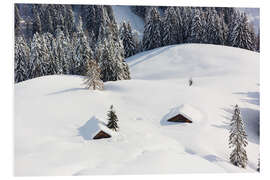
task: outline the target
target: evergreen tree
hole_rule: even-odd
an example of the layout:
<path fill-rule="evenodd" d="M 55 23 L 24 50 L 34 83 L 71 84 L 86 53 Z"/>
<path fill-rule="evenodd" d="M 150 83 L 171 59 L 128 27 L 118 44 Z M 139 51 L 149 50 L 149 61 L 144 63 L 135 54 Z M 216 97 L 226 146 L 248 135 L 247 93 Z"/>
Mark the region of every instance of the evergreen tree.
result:
<path fill-rule="evenodd" d="M 135 50 L 136 48 L 135 54 L 141 52 L 142 50 L 142 43 L 139 39 L 139 36 L 137 32 L 133 32 L 132 35 L 134 40 L 135 46 Z"/>
<path fill-rule="evenodd" d="M 119 36 L 118 30 L 114 21 L 111 23 L 115 25 L 108 24 L 110 25 L 104 26 L 103 23 L 100 27 L 98 41 L 96 51 L 96 59 L 101 69 L 102 80 L 105 82 L 108 81 L 114 81 L 121 80 L 130 79 L 129 69 L 127 64 L 124 60 L 124 48 Z"/>
<path fill-rule="evenodd" d="M 214 8 L 206 8 L 206 13 L 205 11 L 206 19 L 206 24 L 205 22 L 206 27 L 205 27 L 207 35 L 207 43 L 212 44 L 215 42 L 216 36 L 216 24 L 217 14 Z"/>
<path fill-rule="evenodd" d="M 255 49 L 255 43 L 257 42 L 254 42 L 253 33 L 248 22 L 247 16 L 244 14 L 239 15 L 237 12 L 233 21 L 230 25 L 230 30 L 228 39 L 228 43 L 230 46 L 242 48 L 254 51 Z"/>
<path fill-rule="evenodd" d="M 15 64 L 14 62 L 15 68 L 15 83 L 20 82 L 28 79 L 28 72 L 29 56 L 30 50 L 25 41 L 23 37 L 21 36 L 17 36 L 15 40 Z"/>
<path fill-rule="evenodd" d="M 108 128 L 114 130 L 114 131 L 118 131 L 119 128 L 117 122 L 118 122 L 118 118 L 113 107 L 113 104 L 112 106 L 111 104 L 110 109 L 107 114 L 108 118 L 108 122 L 109 121 L 107 125 Z"/>
<path fill-rule="evenodd" d="M 30 46 L 33 33 L 32 32 L 33 28 L 32 27 L 32 22 L 30 17 L 28 15 L 25 19 L 26 26 L 25 28 L 25 32 L 24 36 L 25 34 L 25 39 L 29 45 Z"/>
<path fill-rule="evenodd" d="M 177 17 L 176 18 L 177 26 L 176 24 L 177 30 L 177 43 L 180 44 L 184 43 L 184 30 L 183 19 L 182 14 L 184 9 L 182 8 L 184 7 L 174 7 L 175 11 Z"/>
<path fill-rule="evenodd" d="M 164 27 L 162 38 L 163 36 L 163 46 L 176 44 L 180 41 L 182 41 L 178 39 L 180 38 L 179 35 L 182 35 L 177 16 L 177 14 L 174 7 L 168 7 L 165 11 L 165 13 L 163 21 L 163 29 Z"/>
<path fill-rule="evenodd" d="M 81 18 L 82 18 L 82 22 L 84 25 L 84 29 L 85 27 L 86 31 L 88 34 L 89 36 L 89 33 L 93 32 L 95 36 L 94 37 L 95 39 L 98 32 L 98 24 L 96 16 L 96 11 L 100 10 L 101 9 L 96 9 L 96 6 L 94 5 L 87 5 L 82 7 Z"/>
<path fill-rule="evenodd" d="M 71 60 L 72 52 L 70 41 L 68 37 L 64 35 L 63 31 L 60 30 L 60 26 L 58 26 L 58 27 L 56 30 L 56 43 L 55 56 L 57 67 L 57 73 L 60 74 L 69 74 L 69 68 L 70 70 L 69 64 Z"/>
<path fill-rule="evenodd" d="M 233 149 L 230 155 L 230 159 L 231 163 L 237 166 L 245 168 L 247 164 L 248 160 L 245 148 L 246 147 L 248 143 L 247 140 L 247 136 L 245 131 L 244 128 L 243 120 L 242 120 L 239 108 L 237 104 L 234 109 L 234 113 L 231 122 L 230 127 L 231 127 L 230 131 L 229 142 L 229 147 Z"/>
<path fill-rule="evenodd" d="M 195 11 L 193 15 L 192 20 L 190 32 L 190 36 L 188 42 L 191 43 L 201 43 L 205 42 L 205 35 L 206 35 L 204 27 L 204 23 L 202 19 L 201 14 L 202 13 L 199 9 L 195 9 Z"/>
<path fill-rule="evenodd" d="M 75 21 L 74 13 L 73 13 L 71 5 L 66 5 L 65 23 L 65 27 L 68 32 L 68 36 L 71 37 L 74 32 L 76 32 L 76 28 Z"/>
<path fill-rule="evenodd" d="M 52 34 L 54 33 L 53 23 L 51 13 L 52 9 L 51 11 L 52 5 L 48 5 L 44 13 L 44 14 L 43 18 L 44 17 L 42 21 L 43 25 L 42 24 L 43 32 L 48 32 Z"/>
<path fill-rule="evenodd" d="M 78 31 L 76 35 L 76 39 L 74 43 L 74 53 L 73 57 L 75 62 L 74 67 L 74 73 L 80 75 L 86 75 L 87 69 L 88 60 L 93 59 L 93 53 L 90 47 L 86 36 L 83 31 L 82 26 L 82 21 L 80 17 L 79 19 L 79 24 Z"/>
<path fill-rule="evenodd" d="M 124 51 L 123 46 L 120 40 L 118 41 L 114 41 L 113 38 L 112 34 L 108 32 L 101 41 L 99 41 L 98 46 L 96 51 L 97 57 L 96 57 L 101 69 L 102 80 L 105 82 L 108 81 L 114 81 L 121 80 L 130 79 L 129 69 L 128 66 L 124 60 Z"/>
<path fill-rule="evenodd" d="M 120 37 L 123 43 L 125 54 L 125 58 L 129 57 L 135 54 L 136 52 L 136 45 L 135 43 L 134 36 L 133 36 L 131 27 L 129 23 L 127 25 L 124 21 L 121 25 L 120 32 Z"/>
<path fill-rule="evenodd" d="M 183 25 L 183 40 L 185 43 L 189 43 L 190 36 L 190 32 L 192 21 L 192 11 L 191 7 L 183 7 L 183 9 L 182 9 L 180 17 L 182 17 Z"/>
<path fill-rule="evenodd" d="M 33 34 L 38 33 L 40 34 L 42 31 L 41 24 L 40 15 L 38 11 L 38 5 L 34 5 L 33 8 L 33 13 L 32 11 L 33 15 L 33 19 L 32 32 Z"/>
<path fill-rule="evenodd" d="M 46 48 L 46 49 L 48 52 L 48 57 L 49 55 L 47 62 L 47 72 L 46 74 L 50 75 L 57 74 L 58 70 L 57 61 L 56 56 L 57 58 L 57 52 L 53 50 L 56 50 L 56 41 L 52 34 L 48 32 L 42 35 Z"/>
<path fill-rule="evenodd" d="M 95 60 L 89 60 L 88 63 L 87 67 L 87 71 L 86 76 L 87 76 L 84 83 L 85 84 L 87 89 L 91 89 L 96 90 L 96 89 L 100 90 L 104 89 L 103 81 L 100 78 L 100 72 L 101 72 L 99 67 Z"/>
<path fill-rule="evenodd" d="M 234 16 L 236 12 L 236 8 L 223 8 L 223 15 L 225 23 L 225 24 L 229 25 L 231 21 L 232 22 L 233 21 L 235 17 Z"/>
<path fill-rule="evenodd" d="M 15 9 L 15 22 L 14 20 L 15 24 L 15 37 L 20 36 L 18 35 L 22 35 L 20 23 L 21 19 L 22 19 L 19 13 L 19 11 L 17 6 L 16 3 L 14 7 Z"/>
<path fill-rule="evenodd" d="M 48 52 L 44 43 L 44 41 L 42 37 L 39 33 L 35 33 L 33 39 L 31 43 L 30 59 L 29 72 L 29 78 L 33 78 L 42 76 L 46 75 L 47 71 L 47 61 L 49 58 L 49 54 L 46 52 Z"/>
<path fill-rule="evenodd" d="M 145 25 L 144 29 L 143 42 L 143 50 L 149 50 L 163 46 L 162 45 L 162 37 L 161 32 L 162 30 L 160 16 L 158 11 L 157 8 L 153 7 L 155 8 L 151 8 L 148 15 L 147 22 Z"/>

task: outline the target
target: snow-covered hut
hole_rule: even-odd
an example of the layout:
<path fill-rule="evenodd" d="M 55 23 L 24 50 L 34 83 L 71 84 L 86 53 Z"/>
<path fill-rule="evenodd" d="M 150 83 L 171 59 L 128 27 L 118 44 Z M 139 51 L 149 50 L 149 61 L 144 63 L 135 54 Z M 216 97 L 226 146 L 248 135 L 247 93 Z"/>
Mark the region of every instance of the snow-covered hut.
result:
<path fill-rule="evenodd" d="M 84 137 L 83 138 L 87 140 L 96 139 L 108 138 L 112 137 L 112 135 L 116 133 L 111 130 L 112 129 L 107 128 L 107 127 L 104 122 L 102 122 L 99 120 L 94 116 L 89 120 L 80 128 L 79 129 L 80 135 Z"/>
<path fill-rule="evenodd" d="M 173 122 L 177 122 L 192 123 L 193 121 L 197 121 L 201 119 L 202 117 L 202 116 L 201 112 L 196 109 L 190 105 L 186 104 L 183 104 L 183 105 L 176 107 L 172 109 L 171 110 L 168 114 L 167 117 L 167 121 Z"/>

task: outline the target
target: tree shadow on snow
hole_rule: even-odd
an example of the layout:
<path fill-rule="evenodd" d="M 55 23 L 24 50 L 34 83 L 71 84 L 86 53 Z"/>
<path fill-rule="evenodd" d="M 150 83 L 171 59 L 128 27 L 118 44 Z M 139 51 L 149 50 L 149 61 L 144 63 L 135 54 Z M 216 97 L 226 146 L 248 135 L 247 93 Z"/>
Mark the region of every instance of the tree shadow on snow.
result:
<path fill-rule="evenodd" d="M 208 154 L 210 155 L 203 156 L 203 158 L 210 162 L 230 162 L 228 161 L 227 161 L 215 155 Z"/>
<path fill-rule="evenodd" d="M 233 110 L 231 109 L 225 108 L 221 108 L 221 110 L 222 110 L 227 114 L 225 115 L 220 115 L 222 116 L 224 120 L 223 120 L 221 125 L 212 124 L 213 127 L 219 128 L 223 129 L 230 130 L 230 121 L 232 116 Z"/>
<path fill-rule="evenodd" d="M 77 91 L 84 90 L 88 90 L 85 88 L 69 88 L 71 89 L 67 89 L 55 92 L 49 93 L 46 95 L 48 96 L 60 94 L 65 93 Z"/>
<path fill-rule="evenodd" d="M 241 113 L 243 121 L 244 121 L 246 132 L 247 130 L 248 140 L 256 144 L 260 143 L 259 142 L 259 136 L 260 130 L 259 132 L 260 126 L 260 111 L 256 109 L 246 108 L 240 108 Z"/>
<path fill-rule="evenodd" d="M 242 102 L 245 102 L 250 103 L 256 105 L 258 105 L 259 107 L 260 103 L 260 93 L 258 92 L 237 92 L 232 94 L 243 95 L 247 96 L 246 97 L 245 99 L 241 99 Z"/>

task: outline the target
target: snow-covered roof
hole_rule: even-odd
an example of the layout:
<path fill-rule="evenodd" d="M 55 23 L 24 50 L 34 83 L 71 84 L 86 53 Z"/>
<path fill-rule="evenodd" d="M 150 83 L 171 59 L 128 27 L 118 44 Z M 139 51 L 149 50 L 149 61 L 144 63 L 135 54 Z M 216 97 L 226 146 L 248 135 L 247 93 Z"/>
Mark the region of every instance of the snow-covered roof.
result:
<path fill-rule="evenodd" d="M 191 105 L 187 104 L 183 104 L 181 105 L 171 109 L 172 110 L 168 113 L 167 118 L 168 119 L 169 119 L 175 116 L 180 114 L 184 116 L 186 118 L 192 121 L 200 121 L 202 119 L 203 115 L 199 110 L 195 108 Z"/>
<path fill-rule="evenodd" d="M 107 127 L 104 122 L 100 121 L 99 119 L 94 116 L 91 119 L 86 122 L 83 126 L 79 128 L 80 134 L 80 135 L 84 137 L 84 139 L 89 139 L 87 140 L 93 139 L 93 137 L 97 135 L 97 133 L 101 131 L 101 130 L 108 134 L 112 136 L 116 133 Z"/>

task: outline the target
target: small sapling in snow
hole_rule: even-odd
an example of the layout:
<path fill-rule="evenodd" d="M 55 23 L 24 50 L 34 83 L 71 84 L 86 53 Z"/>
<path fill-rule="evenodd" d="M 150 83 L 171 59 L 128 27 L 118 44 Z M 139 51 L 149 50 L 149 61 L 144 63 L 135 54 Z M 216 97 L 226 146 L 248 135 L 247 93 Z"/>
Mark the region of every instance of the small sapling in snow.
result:
<path fill-rule="evenodd" d="M 113 104 L 112 106 L 111 104 L 110 109 L 107 114 L 108 120 L 109 121 L 107 125 L 108 128 L 113 130 L 116 131 L 119 129 L 118 124 L 117 125 L 118 118 L 113 107 Z"/>

